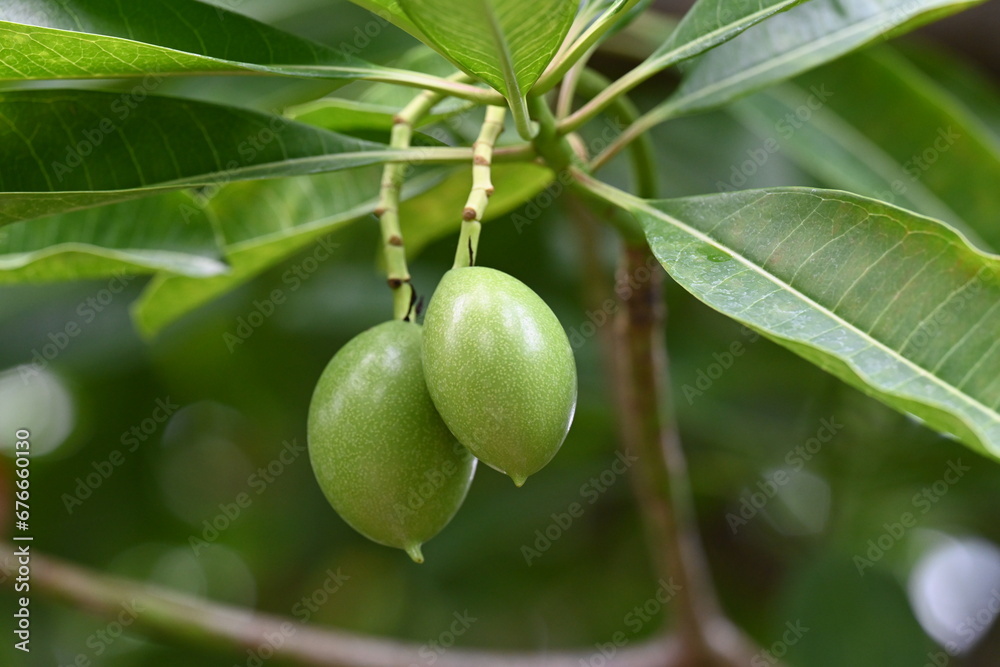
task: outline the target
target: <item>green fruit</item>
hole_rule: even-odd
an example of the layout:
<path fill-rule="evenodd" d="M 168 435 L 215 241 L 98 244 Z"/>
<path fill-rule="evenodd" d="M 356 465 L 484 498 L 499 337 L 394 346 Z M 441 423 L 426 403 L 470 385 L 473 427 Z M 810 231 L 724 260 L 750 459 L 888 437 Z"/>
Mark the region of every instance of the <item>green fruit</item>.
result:
<path fill-rule="evenodd" d="M 456 268 L 446 273 L 433 296 L 425 317 L 423 357 L 425 378 L 435 405 L 453 434 L 483 462 L 509 475 L 518 486 L 552 459 L 568 432 L 575 410 L 577 391 L 576 369 L 569 341 L 556 316 L 530 288 L 507 274 L 487 267 Z"/>
<path fill-rule="evenodd" d="M 427 390 L 421 363 L 421 326 L 393 320 L 363 332 L 338 351 L 320 377 L 311 402 L 308 424 L 309 454 L 316 478 L 331 505 L 351 527 L 376 542 L 406 550 L 415 562 L 423 562 L 420 545 L 438 533 L 449 522 L 463 502 L 475 470 L 476 460 L 457 442 L 436 411 Z"/>

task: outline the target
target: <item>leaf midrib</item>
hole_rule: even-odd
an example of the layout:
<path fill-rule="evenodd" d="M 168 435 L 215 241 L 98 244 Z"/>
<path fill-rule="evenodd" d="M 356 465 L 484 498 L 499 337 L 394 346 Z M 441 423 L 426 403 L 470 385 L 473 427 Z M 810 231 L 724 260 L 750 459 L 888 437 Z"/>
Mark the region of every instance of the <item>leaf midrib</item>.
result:
<path fill-rule="evenodd" d="M 656 217 L 664 218 L 683 231 L 730 254 L 751 270 L 825 314 L 842 326 L 854 332 L 863 339 L 872 341 L 872 345 L 882 350 L 891 357 L 898 359 L 919 375 L 926 378 L 960 400 L 978 409 L 995 422 L 1000 423 L 1000 413 L 980 402 L 893 349 L 872 335 L 863 331 L 854 325 L 801 291 L 789 285 L 743 256 L 741 252 L 707 234 L 638 199 L 633 205 Z M 809 346 L 824 354 L 832 354 L 808 341 L 791 338 L 772 331 L 772 334 L 796 344 Z M 910 396 L 904 396 L 893 390 L 875 385 L 880 391 L 910 400 L 927 401 L 929 399 Z M 844 363 L 848 364 L 861 378 L 869 376 L 849 358 L 843 358 Z M 988 440 L 979 430 L 975 424 L 970 424 L 963 418 L 967 425 L 979 435 L 982 442 L 987 444 Z M 760 197 L 744 206 L 753 206 L 771 193 L 763 193 Z M 944 237 L 939 238 L 954 246 L 952 241 Z M 987 256 L 970 247 L 977 254 Z"/>
<path fill-rule="evenodd" d="M 758 73 L 776 69 L 802 54 L 806 54 L 817 51 L 829 44 L 842 40 L 857 32 L 862 32 L 868 28 L 871 23 L 878 23 L 885 15 L 894 13 L 890 11 L 883 11 L 867 19 L 849 26 L 842 30 L 828 33 L 818 40 L 813 40 L 791 51 L 786 52 L 778 57 L 766 59 L 757 65 L 746 69 L 740 69 L 734 75 L 698 89 L 696 93 L 681 97 L 676 100 L 666 102 L 665 105 L 675 109 L 682 106 L 680 101 L 686 101 L 689 107 L 691 102 L 696 101 L 730 85 L 734 81 L 751 78 Z M 915 14 L 910 13 L 905 20 L 911 19 Z"/>
<path fill-rule="evenodd" d="M 766 18 L 771 13 L 776 13 L 781 10 L 776 10 L 772 6 L 749 15 L 738 21 L 726 24 L 726 26 L 720 27 L 666 53 L 659 56 L 654 55 L 647 63 L 661 69 L 674 64 L 670 59 L 680 53 L 704 43 L 709 42 L 717 36 L 733 29 L 734 26 L 744 22 L 750 22 L 754 24 L 760 21 L 753 21 L 758 17 Z M 786 9 L 804 0 L 793 0 L 785 4 Z M 666 64 L 661 63 L 666 58 Z M 679 57 L 677 61 L 684 60 Z"/>

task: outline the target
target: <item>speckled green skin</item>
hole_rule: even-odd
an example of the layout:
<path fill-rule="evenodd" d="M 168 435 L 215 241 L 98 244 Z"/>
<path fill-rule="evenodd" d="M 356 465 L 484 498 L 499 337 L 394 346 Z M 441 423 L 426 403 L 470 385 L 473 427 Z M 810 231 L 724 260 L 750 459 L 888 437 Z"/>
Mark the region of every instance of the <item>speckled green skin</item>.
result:
<path fill-rule="evenodd" d="M 447 271 L 434 294 L 425 316 L 423 358 L 425 375 L 433 401 L 451 432 L 483 462 L 509 475 L 518 486 L 549 462 L 561 446 L 572 421 L 576 406 L 577 378 L 572 350 L 566 335 L 554 313 L 529 287 L 503 272 L 483 267 L 468 267 Z"/>
<path fill-rule="evenodd" d="M 421 326 L 393 320 L 363 332 L 338 351 L 320 377 L 311 402 L 308 425 L 309 456 L 317 479 L 330 504 L 353 528 L 374 541 L 407 550 L 416 561 L 423 560 L 418 546 L 435 535 L 449 522 L 463 502 L 474 473 L 476 460 L 458 443 L 436 411 L 427 390 L 421 364 Z"/>

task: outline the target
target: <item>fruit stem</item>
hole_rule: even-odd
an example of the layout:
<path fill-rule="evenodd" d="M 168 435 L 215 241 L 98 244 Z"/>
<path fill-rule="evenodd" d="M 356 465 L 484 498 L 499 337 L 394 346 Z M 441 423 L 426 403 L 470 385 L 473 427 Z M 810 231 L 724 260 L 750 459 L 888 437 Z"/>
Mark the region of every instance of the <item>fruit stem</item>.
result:
<path fill-rule="evenodd" d="M 481 228 L 481 222 L 490 198 L 494 190 L 491 179 L 491 165 L 495 144 L 504 127 L 505 107 L 489 106 L 477 140 L 473 143 L 473 164 L 472 168 L 473 184 L 462 214 L 462 223 L 453 268 L 460 268 L 474 266 Z"/>
<path fill-rule="evenodd" d="M 379 220 L 387 273 L 387 282 L 393 294 L 393 310 L 395 319 L 408 320 L 415 300 L 408 269 L 399 216 L 400 194 L 405 178 L 414 167 L 402 162 L 390 162 L 385 165 L 382 175 L 379 198 L 375 212 Z M 414 129 L 421 119 L 428 114 L 433 107 L 445 97 L 445 93 L 429 90 L 420 93 L 395 116 L 390 138 L 390 147 L 404 150 L 410 146 Z M 448 78 L 452 81 L 464 81 L 467 75 L 460 73 Z"/>

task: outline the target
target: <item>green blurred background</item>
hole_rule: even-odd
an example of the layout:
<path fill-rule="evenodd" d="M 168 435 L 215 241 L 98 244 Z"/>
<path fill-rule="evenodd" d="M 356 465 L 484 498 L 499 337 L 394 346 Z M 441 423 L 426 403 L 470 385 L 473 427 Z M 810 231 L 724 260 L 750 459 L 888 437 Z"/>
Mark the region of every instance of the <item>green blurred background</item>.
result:
<path fill-rule="evenodd" d="M 141 341 L 129 321 L 129 307 L 147 279 L 134 279 L 90 320 L 88 299 L 100 298 L 109 281 L 0 288 L 0 432 L 4 535 L 10 532 L 11 437 L 17 427 L 33 431 L 32 514 L 34 548 L 98 570 L 303 620 L 302 599 L 320 588 L 331 571 L 348 577 L 335 595 L 308 615 L 310 623 L 422 643 L 441 638 L 458 612 L 477 618 L 457 640 L 460 646 L 526 650 L 589 649 L 623 630 L 631 641 L 653 634 L 668 620 L 669 607 L 640 623 L 632 613 L 657 591 L 627 479 L 610 473 L 617 441 L 597 324 L 584 289 L 586 233 L 558 206 L 544 207 L 531 225 L 507 214 L 485 225 L 479 261 L 523 279 L 550 304 L 575 342 L 581 394 L 576 420 L 559 456 L 520 491 L 489 467 L 480 467 L 468 499 L 448 529 L 425 546 L 426 564 L 414 566 L 404 553 L 369 543 L 339 520 L 315 484 L 306 456 L 279 458 L 285 443 L 305 444 L 305 417 L 312 388 L 329 358 L 352 336 L 390 315 L 390 297 L 375 267 L 378 227 L 371 218 L 329 238 L 338 248 L 331 259 L 313 264 L 315 245 L 182 320 L 153 341 Z M 766 648 L 781 639 L 788 623 L 808 628 L 784 657 L 790 665 L 940 665 L 946 641 L 958 643 L 947 665 L 1000 665 L 1000 632 L 993 627 L 991 600 L 1000 600 L 1000 466 L 882 406 L 766 340 L 759 340 L 670 284 L 667 290 L 672 380 L 708 558 L 727 611 Z M 80 656 L 106 666 L 245 665 L 247 653 L 156 642 L 133 632 L 106 642 L 107 621 L 33 593 L 33 652 L 14 652 L 9 636 L 0 644 L 0 665 L 68 666 Z M 664 197 L 713 192 L 762 140 L 731 113 L 717 112 L 671 122 L 654 132 Z M 314 0 L 280 4 L 249 0 L 221 4 L 333 45 L 352 40 L 370 18 L 352 5 Z M 305 84 L 227 80 L 181 85 L 164 93 L 208 95 L 263 108 L 304 96 Z M 417 291 L 427 297 L 452 260 L 454 236 L 434 239 L 411 267 Z M 827 185 L 778 152 L 742 186 Z M 72 320 L 83 329 L 44 371 L 25 380 L 18 368 Z M 998 17 L 994 2 L 908 40 L 926 59 L 930 42 Z M 363 48 L 367 60 L 384 63 L 404 58 L 413 41 L 388 27 Z M 905 511 L 918 523 L 859 575 L 858 561 Z M 277 288 L 287 297 L 244 342 L 234 346 L 225 340 Z M 84 500 L 67 507 L 66 497 L 118 450 L 123 460 Z M 733 520 L 776 471 L 784 469 L 790 476 L 744 523 Z M 616 240 L 603 229 L 593 237 L 606 285 L 611 286 Z M 552 515 L 580 501 L 586 512 L 565 530 L 554 531 Z M 643 88 L 637 100 L 646 107 L 674 83 L 666 76 Z M 529 564 L 523 553 L 548 529 L 560 535 Z M 626 70 L 627 59 L 605 55 L 594 62 L 611 77 Z M 253 501 L 232 520 L 218 518 L 241 492 Z M 343 96 L 386 95 L 385 87 L 353 85 L 338 91 Z M 795 449 L 823 436 L 800 470 L 793 470 Z M 213 520 L 226 526 L 210 544 L 191 546 Z M 954 484 L 934 486 L 957 461 L 970 469 Z M 978 109 L 995 132 L 1000 114 L 991 97 Z M 615 162 L 606 177 L 626 183 L 627 165 Z M 14 607 L 8 581 L 0 598 L 5 618 Z M 304 271 L 296 289 L 287 272 Z M 590 482 L 604 474 L 601 493 Z M 931 488 L 927 503 L 914 497 Z"/>

